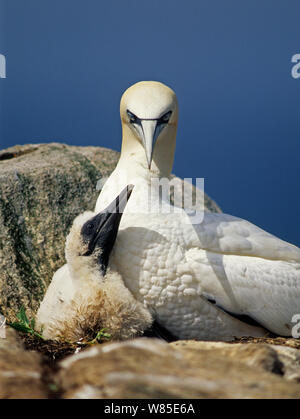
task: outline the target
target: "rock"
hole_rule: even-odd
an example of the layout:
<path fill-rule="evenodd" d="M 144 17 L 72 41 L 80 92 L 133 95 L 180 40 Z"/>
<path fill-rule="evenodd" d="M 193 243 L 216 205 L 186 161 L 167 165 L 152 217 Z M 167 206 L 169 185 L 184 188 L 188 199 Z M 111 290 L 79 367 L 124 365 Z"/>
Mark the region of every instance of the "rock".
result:
<path fill-rule="evenodd" d="M 25 350 L 15 331 L 10 328 L 6 328 L 6 338 L 0 338 L 0 399 L 25 399 L 48 398 L 48 391 L 47 386 L 44 381 L 44 373 L 42 357 L 38 353 Z"/>
<path fill-rule="evenodd" d="M 169 344 L 153 339 L 140 338 L 132 341 L 117 343 L 111 343 L 95 346 L 81 353 L 68 357 L 60 363 L 61 369 L 57 377 L 63 397 L 68 398 L 183 398 L 300 398 L 300 384 L 288 381 L 284 377 L 280 369 L 274 368 L 277 364 L 278 360 L 272 349 L 261 345 L 241 345 L 231 344 L 219 345 L 215 343 L 187 341 Z"/>
<path fill-rule="evenodd" d="M 71 147 L 56 143 L 50 144 L 19 146 L 0 152 L 0 310 L 9 320 L 13 319 L 21 305 L 25 306 L 28 314 L 33 315 L 52 277 L 54 271 L 64 264 L 64 244 L 66 235 L 74 218 L 84 210 L 93 208 L 99 192 L 95 189 L 97 182 L 101 177 L 109 175 L 118 160 L 118 153 L 106 149 L 91 147 L 86 149 L 81 147 Z M 89 156 L 94 155 L 93 161 Z"/>
<path fill-rule="evenodd" d="M 277 354 L 279 360 L 283 366 L 283 371 L 284 377 L 288 380 L 294 381 L 300 383 L 300 353 L 299 349 L 291 348 L 292 347 L 274 345 L 272 348 Z"/>
<path fill-rule="evenodd" d="M 33 317 L 55 271 L 65 263 L 64 252 L 65 239 L 73 219 L 81 212 L 93 209 L 99 193 L 97 186 L 99 180 L 104 181 L 114 168 L 119 158 L 119 153 L 100 147 L 78 147 L 55 143 L 18 146 L 0 151 L 0 311 L 10 321 L 15 320 L 15 315 L 23 304 L 29 317 Z M 205 196 L 206 209 L 210 211 L 220 211 L 216 204 Z M 177 179 L 177 187 L 181 181 Z"/>
<path fill-rule="evenodd" d="M 14 330 L 7 328 L 6 339 L 0 339 L 0 398 L 68 398 L 143 399 L 244 398 L 300 398 L 299 368 L 299 349 L 284 346 L 258 343 L 237 343 L 178 341 L 170 344 L 156 339 L 143 338 L 122 342 L 117 342 L 95 345 L 74 355 L 70 355 L 55 364 L 51 372 L 45 357 L 34 351 L 24 350 L 23 344 Z M 48 343 L 42 340 L 41 349 Z M 37 340 L 34 346 L 38 348 Z"/>
<path fill-rule="evenodd" d="M 177 341 L 170 344 L 173 347 L 181 351 L 187 356 L 194 356 L 196 351 L 208 351 L 217 355 L 229 357 L 244 363 L 251 367 L 262 370 L 281 375 L 287 380 L 300 383 L 300 343 L 299 339 L 285 338 L 280 337 L 276 338 L 253 338 L 253 343 L 236 343 L 214 342 L 184 341 Z"/>
<path fill-rule="evenodd" d="M 241 362 L 257 370 L 265 371 L 281 375 L 284 375 L 284 365 L 280 359 L 276 350 L 270 345 L 260 343 L 258 344 L 246 344 L 236 343 L 234 344 L 222 342 L 183 341 L 177 341 L 169 344 L 183 353 L 187 358 L 191 357 L 192 358 L 196 356 L 199 352 L 208 351 L 209 353 L 219 357 L 227 357 L 225 358 Z"/>

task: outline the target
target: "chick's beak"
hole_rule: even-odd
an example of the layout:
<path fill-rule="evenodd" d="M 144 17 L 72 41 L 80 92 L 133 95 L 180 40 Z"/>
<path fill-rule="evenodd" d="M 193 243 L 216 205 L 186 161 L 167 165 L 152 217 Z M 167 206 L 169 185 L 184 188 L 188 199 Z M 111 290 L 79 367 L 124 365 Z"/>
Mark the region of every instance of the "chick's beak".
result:
<path fill-rule="evenodd" d="M 92 254 L 96 246 L 101 248 L 103 254 L 107 254 L 109 255 L 115 242 L 117 235 L 121 219 L 127 203 L 133 189 L 134 185 L 128 185 L 112 202 L 106 209 L 102 211 L 94 217 L 92 221 L 95 227 L 95 233 L 91 239 L 88 246 L 88 250 L 86 256 Z"/>

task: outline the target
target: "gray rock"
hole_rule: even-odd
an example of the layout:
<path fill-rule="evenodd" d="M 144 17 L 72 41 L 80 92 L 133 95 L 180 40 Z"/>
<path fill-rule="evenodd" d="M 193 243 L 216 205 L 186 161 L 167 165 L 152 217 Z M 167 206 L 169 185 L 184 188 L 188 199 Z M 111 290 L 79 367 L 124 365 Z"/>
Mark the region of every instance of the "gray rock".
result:
<path fill-rule="evenodd" d="M 79 399 L 96 398 L 116 398 L 120 399 L 153 398 L 163 399 L 186 398 L 300 398 L 299 368 L 299 349 L 282 345 L 269 344 L 267 339 L 262 343 L 238 343 L 179 341 L 169 344 L 155 339 L 139 338 L 131 341 L 115 342 L 92 346 L 57 362 L 52 370 L 44 357 L 35 351 L 25 350 L 22 342 L 14 330 L 7 328 L 5 339 L 0 337 L 0 398 L 74 398 Z M 35 341 L 34 347 L 42 349 L 48 343 Z"/>
<path fill-rule="evenodd" d="M 283 369 L 284 377 L 288 380 L 294 381 L 300 383 L 300 350 L 286 346 L 272 345 L 272 349 L 276 352 L 279 360 L 283 364 Z"/>
<path fill-rule="evenodd" d="M 300 383 L 300 343 L 299 339 L 285 338 L 280 337 L 276 338 L 263 338 L 253 339 L 254 342 L 248 343 L 203 342 L 195 341 L 177 341 L 170 344 L 173 347 L 185 354 L 185 356 L 193 356 L 200 351 L 207 351 L 218 356 L 223 356 L 243 363 L 257 370 L 266 371 L 283 376 L 286 380 Z"/>
<path fill-rule="evenodd" d="M 279 357 L 275 346 L 273 347 L 270 345 L 261 343 L 253 344 L 249 343 L 249 344 L 217 342 L 187 341 L 182 340 L 171 343 L 170 345 L 180 351 L 187 357 L 192 357 L 197 356 L 198 353 L 207 351 L 215 356 L 224 357 L 243 363 L 256 370 L 265 371 L 280 375 L 284 375 L 284 366 Z"/>
<path fill-rule="evenodd" d="M 11 322 L 21 306 L 25 307 L 30 318 L 34 315 L 55 271 L 65 262 L 64 255 L 65 239 L 74 218 L 80 213 L 94 208 L 99 192 L 99 180 L 104 181 L 114 168 L 119 158 L 119 153 L 111 150 L 99 147 L 78 147 L 55 143 L 18 146 L 0 151 L 0 311 Z M 220 211 L 216 204 L 205 196 L 206 209 L 210 211 Z M 182 181 L 177 179 L 177 186 Z"/>
<path fill-rule="evenodd" d="M 37 353 L 33 351 L 26 351 L 24 348 L 22 343 L 13 329 L 7 327 L 6 334 L 6 338 L 0 338 L 0 399 L 25 399 L 48 398 L 48 388 L 44 381 L 44 370 L 42 357 Z"/>
<path fill-rule="evenodd" d="M 132 341 L 99 345 L 67 358 L 60 363 L 61 368 L 57 378 L 61 391 L 62 397 L 67 398 L 226 398 L 300 398 L 300 385 L 286 380 L 283 375 L 271 370 L 274 363 L 274 354 L 271 348 L 256 344 L 219 346 L 214 343 L 209 350 L 210 343 L 187 341 L 170 345 L 154 339 L 140 338 Z"/>
<path fill-rule="evenodd" d="M 118 158 L 118 153 L 106 149 L 91 147 L 73 147 L 54 143 L 49 144 L 18 146 L 0 152 L 0 311 L 10 320 L 14 317 L 21 305 L 25 306 L 28 314 L 33 315 L 52 277 L 54 271 L 64 263 L 64 244 L 66 235 L 74 218 L 82 211 L 88 209 L 93 209 L 99 192 L 95 188 L 100 177 L 108 176 L 115 166 Z"/>

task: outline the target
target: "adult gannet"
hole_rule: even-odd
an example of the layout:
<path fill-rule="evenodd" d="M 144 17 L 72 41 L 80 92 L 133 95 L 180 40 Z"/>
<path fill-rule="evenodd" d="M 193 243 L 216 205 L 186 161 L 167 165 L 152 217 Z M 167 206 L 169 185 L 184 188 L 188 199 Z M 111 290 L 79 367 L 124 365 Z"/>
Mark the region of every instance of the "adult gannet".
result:
<path fill-rule="evenodd" d="M 125 286 L 120 275 L 115 271 L 108 269 L 109 256 L 117 235 L 120 220 L 125 206 L 132 189 L 126 187 L 118 197 L 103 211 L 96 215 L 91 212 L 86 212 L 76 217 L 66 241 L 66 256 L 67 264 L 56 272 L 37 313 L 36 329 L 43 329 L 43 335 L 46 339 L 76 341 L 83 338 L 87 339 L 104 327 L 111 335 L 113 339 L 127 339 L 143 333 L 152 323 L 151 314 L 133 296 Z"/>
<path fill-rule="evenodd" d="M 117 167 L 104 185 L 96 205 L 97 213 L 111 201 L 112 195 L 117 193 L 128 183 L 136 185 L 121 222 L 118 236 L 111 258 L 111 263 L 121 274 L 125 283 L 137 299 L 149 308 L 155 318 L 165 327 L 180 338 L 196 338 L 210 340 L 229 340 L 242 335 L 260 336 L 265 334 L 264 330 L 246 324 L 229 315 L 247 316 L 277 335 L 290 336 L 293 325 L 292 320 L 293 315 L 300 312 L 300 249 L 275 237 L 247 221 L 225 214 L 205 213 L 202 222 L 191 224 L 191 214 L 184 210 L 173 212 L 168 203 L 162 202 L 159 212 L 159 199 L 151 194 L 151 210 L 149 210 L 149 197 L 152 180 L 170 176 L 174 155 L 178 116 L 178 106 L 175 93 L 161 82 L 138 82 L 126 90 L 121 100 L 120 109 L 123 136 L 121 154 Z"/>

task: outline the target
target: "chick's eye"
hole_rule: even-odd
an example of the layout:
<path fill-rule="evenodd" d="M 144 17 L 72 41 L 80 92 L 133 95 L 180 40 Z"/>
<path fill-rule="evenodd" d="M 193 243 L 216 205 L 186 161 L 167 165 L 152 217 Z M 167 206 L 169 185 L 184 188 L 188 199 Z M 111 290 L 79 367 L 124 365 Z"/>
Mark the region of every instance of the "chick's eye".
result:
<path fill-rule="evenodd" d="M 97 223 L 96 225 L 94 221 L 87 221 L 83 226 L 81 230 L 81 233 L 83 240 L 88 242 L 92 239 L 95 234 L 97 230 Z"/>
<path fill-rule="evenodd" d="M 131 112 L 128 109 L 127 112 L 129 119 L 130 123 L 134 123 L 133 124 L 138 122 L 139 118 Z"/>
<path fill-rule="evenodd" d="M 93 223 L 89 223 L 86 225 L 86 229 L 88 233 L 91 233 L 92 232 L 94 227 Z"/>

